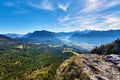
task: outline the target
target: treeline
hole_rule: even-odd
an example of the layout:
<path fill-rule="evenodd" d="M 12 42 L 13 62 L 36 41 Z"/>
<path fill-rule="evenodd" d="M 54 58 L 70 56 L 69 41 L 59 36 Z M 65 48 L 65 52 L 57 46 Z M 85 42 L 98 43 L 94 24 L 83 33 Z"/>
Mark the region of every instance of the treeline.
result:
<path fill-rule="evenodd" d="M 120 54 L 119 50 L 120 52 L 120 40 L 118 39 L 113 42 L 109 44 L 103 45 L 102 45 L 99 47 L 97 47 L 90 51 L 92 52 L 89 53 L 96 54 L 101 54 L 99 55 L 104 54 Z"/>

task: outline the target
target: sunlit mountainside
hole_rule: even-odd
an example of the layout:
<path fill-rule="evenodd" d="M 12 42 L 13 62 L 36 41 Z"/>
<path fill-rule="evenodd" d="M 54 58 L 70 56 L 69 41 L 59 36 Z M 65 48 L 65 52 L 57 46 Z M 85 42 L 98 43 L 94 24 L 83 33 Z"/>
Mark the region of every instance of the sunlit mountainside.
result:
<path fill-rule="evenodd" d="M 120 0 L 0 0 L 0 80 L 120 80 Z"/>
<path fill-rule="evenodd" d="M 118 38 L 116 41 L 112 41 L 112 43 L 107 45 L 102 43 L 100 43 L 104 45 L 97 47 L 97 44 L 93 44 L 96 45 L 96 48 L 95 48 L 89 52 L 89 51 L 86 47 L 86 49 L 82 46 L 76 43 L 68 41 L 69 40 L 68 35 L 69 37 L 79 33 L 83 38 L 83 34 L 86 37 L 91 38 L 85 35 L 87 35 L 93 32 L 91 31 L 86 33 L 77 31 L 77 33 L 72 32 L 72 34 L 68 33 L 64 33 L 64 34 L 45 31 L 36 31 L 26 36 L 27 35 L 21 37 L 11 38 L 4 35 L 0 35 L 0 77 L 1 75 L 0 79 L 3 80 L 17 80 L 15 79 L 22 80 L 27 80 L 31 79 L 36 80 L 36 79 L 41 80 L 47 80 L 45 79 L 52 80 L 56 80 L 54 79 L 63 80 L 67 80 L 80 79 L 84 80 L 85 78 L 86 80 L 93 79 L 109 79 L 111 80 L 115 78 L 115 76 L 118 77 L 119 73 L 120 65 L 119 67 L 120 61 L 120 57 L 118 56 L 116 56 L 120 54 L 120 41 Z M 103 60 L 104 62 L 98 64 L 104 65 L 103 64 L 108 64 L 107 67 L 108 66 L 113 65 L 117 67 L 116 70 L 113 66 L 112 68 L 114 71 L 114 73 L 118 73 L 118 75 L 112 75 L 113 78 L 107 77 L 109 75 L 102 75 L 102 71 L 99 72 L 100 69 L 99 66 L 95 66 L 95 62 L 91 62 L 91 61 L 93 58 L 93 57 L 97 59 L 101 62 L 102 60 L 97 58 L 101 58 L 105 57 L 105 60 Z M 84 69 L 81 65 L 85 66 L 92 69 L 93 67 L 93 71 L 91 69 L 89 72 L 91 75 L 94 71 L 93 75 L 94 73 L 96 76 L 92 77 L 84 70 L 83 74 L 81 74 L 81 70 L 77 69 L 77 67 L 81 67 L 81 69 Z M 84 56 L 83 57 L 88 59 L 86 64 L 83 64 L 81 57 L 82 56 Z M 71 72 L 72 68 L 73 70 L 75 68 L 79 72 Z M 103 35 L 105 33 L 109 33 L 108 36 L 112 31 L 108 31 L 101 34 Z M 116 39 L 116 36 L 120 36 L 118 35 L 115 36 L 111 35 L 109 36 Z M 100 33 L 99 31 L 99 36 L 94 34 L 94 36 L 97 36 L 101 38 Z M 98 76 L 96 74 L 96 70 L 97 70 L 100 76 Z M 113 72 L 107 72 L 105 73 L 113 74 Z M 60 39 L 64 37 L 66 37 L 66 40 L 64 39 Z M 110 64 L 107 63 L 109 61 L 113 64 Z M 112 32 L 119 32 L 118 30 L 117 30 L 115 31 Z M 67 62 L 64 60 L 68 59 L 68 61 Z M 105 65 L 101 67 L 103 67 L 103 68 L 107 65 Z M 91 43 L 86 43 L 86 42 L 84 43 L 89 44 Z M 114 54 L 115 55 L 110 55 L 110 54 Z M 70 71 L 67 70 L 70 68 Z M 119 80 L 117 77 L 116 80 Z M 79 61 L 81 62 L 79 65 Z M 75 62 L 72 61 L 76 60 L 75 61 Z M 66 68 L 65 69 L 65 70 L 62 69 Z M 74 77 L 71 76 L 74 75 Z M 106 39 L 107 41 L 107 36 Z M 82 55 L 83 54 L 84 54 L 86 55 Z M 62 76 L 60 75 L 63 74 Z M 67 38 L 66 36 L 67 34 Z"/>

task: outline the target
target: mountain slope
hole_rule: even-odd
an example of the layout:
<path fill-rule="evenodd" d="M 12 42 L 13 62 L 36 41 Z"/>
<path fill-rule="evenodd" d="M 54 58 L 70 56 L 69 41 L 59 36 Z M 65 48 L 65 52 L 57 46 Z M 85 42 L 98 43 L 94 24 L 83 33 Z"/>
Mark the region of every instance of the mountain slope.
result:
<path fill-rule="evenodd" d="M 63 63 L 60 66 L 57 70 L 56 73 L 55 80 L 119 80 L 120 78 L 119 79 L 120 71 L 120 62 L 116 64 L 113 63 L 113 62 L 109 61 L 109 58 L 107 57 L 111 56 L 115 58 L 112 58 L 114 62 L 114 60 L 114 59 L 119 60 L 120 60 L 120 57 L 117 55 L 111 55 L 101 56 L 94 54 L 80 54 L 82 55 L 72 57 L 68 59 Z"/>
<path fill-rule="evenodd" d="M 78 31 L 68 32 L 58 32 L 57 34 L 60 39 L 69 39 L 72 35 L 77 34 L 85 34 L 91 32 L 91 30 L 86 30 L 82 31 L 76 30 Z"/>
<path fill-rule="evenodd" d="M 92 31 L 88 33 L 84 34 L 78 34 L 80 33 L 75 34 L 69 38 L 70 41 L 78 43 L 84 42 L 85 43 L 98 45 L 110 43 L 110 42 L 115 40 L 116 38 L 120 37 L 120 30 L 110 30 L 108 31 Z"/>
<path fill-rule="evenodd" d="M 14 46 L 12 45 L 16 44 L 16 40 L 13 39 L 4 35 L 0 35 L 0 53 L 4 52 L 3 51 L 3 50 L 7 50 L 12 48 L 12 47 L 8 45 L 10 45 Z"/>
<path fill-rule="evenodd" d="M 36 42 L 37 44 L 37 42 L 51 44 L 63 44 L 61 43 L 63 42 L 58 39 L 56 34 L 55 33 L 43 30 L 41 31 L 36 31 L 32 33 L 31 33 L 21 39 L 24 41 L 32 42 Z"/>
<path fill-rule="evenodd" d="M 91 31 L 85 34 L 80 34 L 78 33 L 79 36 L 86 37 L 98 37 L 102 36 L 103 38 L 103 36 L 107 37 L 111 36 L 109 37 L 114 36 L 120 36 L 120 30 L 109 30 L 107 31 Z M 76 34 L 75 34 L 76 36 L 78 35 Z M 73 36 L 74 36 L 74 35 L 73 34 Z"/>
<path fill-rule="evenodd" d="M 2 41 L 6 40 L 9 41 L 13 40 L 13 39 L 4 35 L 0 35 L 0 40 Z"/>
<path fill-rule="evenodd" d="M 57 68 L 63 61 L 71 56 L 73 56 L 74 55 L 70 53 L 68 54 L 63 53 L 64 48 L 59 46 L 53 47 L 46 44 L 27 43 L 27 42 L 25 43 L 13 41 L 9 41 L 9 38 L 4 36 L 0 36 L 0 43 L 0 80 L 47 80 L 53 80 L 55 73 L 55 72 Z"/>
<path fill-rule="evenodd" d="M 93 49 L 92 51 L 91 49 L 91 53 L 98 54 L 120 54 L 120 39 L 118 37 L 118 39 L 114 41 L 111 43 L 104 45 L 102 45 Z"/>

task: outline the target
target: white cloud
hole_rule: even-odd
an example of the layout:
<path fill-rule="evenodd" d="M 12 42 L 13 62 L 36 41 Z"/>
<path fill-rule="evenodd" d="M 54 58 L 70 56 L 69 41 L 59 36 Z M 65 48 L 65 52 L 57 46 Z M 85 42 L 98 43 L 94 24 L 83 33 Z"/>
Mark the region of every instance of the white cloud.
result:
<path fill-rule="evenodd" d="M 69 6 L 69 3 L 68 3 L 64 5 L 59 3 L 58 6 L 59 8 L 66 12 Z"/>
<path fill-rule="evenodd" d="M 81 16 L 75 16 L 71 17 L 68 15 L 60 18 L 60 22 L 63 26 L 68 27 L 66 28 L 73 30 L 71 29 L 76 30 L 83 30 L 87 29 L 94 30 L 107 30 L 116 29 L 120 29 L 120 19 L 119 14 L 120 12 L 116 12 L 116 13 L 100 14 L 92 14 Z"/>
<path fill-rule="evenodd" d="M 105 23 L 108 25 L 108 29 L 120 29 L 120 17 L 112 16 L 114 17 L 109 17 L 105 19 Z"/>
<path fill-rule="evenodd" d="M 107 9 L 111 7 L 113 7 L 120 4 L 120 1 L 118 0 L 109 0 L 111 1 L 105 0 L 86 0 L 86 2 L 84 8 L 82 10 L 81 9 L 79 13 L 83 12 L 86 13 L 91 13 L 101 11 Z"/>
<path fill-rule="evenodd" d="M 101 6 L 103 4 L 104 0 L 87 0 L 85 5 L 84 8 L 79 12 L 85 12 L 86 13 L 98 10 Z"/>
<path fill-rule="evenodd" d="M 37 3 L 30 3 L 29 1 L 29 5 L 36 8 L 41 9 L 52 10 L 50 11 L 54 10 L 53 3 L 53 1 L 49 0 L 42 0 L 41 2 Z"/>
<path fill-rule="evenodd" d="M 119 5 L 120 3 L 120 1 L 118 0 L 114 0 L 112 1 L 107 5 L 105 6 L 108 7 L 112 7 L 116 5 Z"/>
<path fill-rule="evenodd" d="M 53 9 L 55 13 L 51 14 L 55 16 L 52 17 L 54 18 L 58 17 L 57 20 L 59 23 L 61 25 L 65 27 L 64 30 L 83 30 L 87 29 L 98 30 L 103 30 L 116 29 L 120 29 L 120 11 L 116 9 L 118 9 L 117 7 L 114 11 L 114 8 L 112 7 L 119 6 L 120 2 L 120 0 L 76 0 L 74 1 L 72 0 L 63 2 L 59 2 L 59 0 L 55 2 L 55 0 L 28 0 L 28 5 L 35 8 L 47 10 L 53 11 Z M 13 7 L 11 6 L 16 6 L 16 3 L 10 2 L 8 2 L 4 5 L 8 6 Z M 24 9 L 16 11 L 16 13 L 21 14 L 22 14 L 26 11 Z M 64 11 L 66 13 L 61 12 L 58 14 L 59 12 L 57 11 L 60 11 L 55 9 L 59 9 L 58 8 Z M 71 1 L 71 5 L 70 2 L 70 1 Z M 19 6 L 18 3 L 17 5 Z M 56 6 L 57 8 L 54 7 Z M 23 2 L 22 4 L 24 4 Z M 63 30 L 62 28 L 61 30 Z M 37 1 L 39 2 L 36 2 Z M 26 3 L 25 4 L 26 6 Z M 107 10 L 108 9 L 110 10 Z"/>
<path fill-rule="evenodd" d="M 61 23 L 63 23 L 68 20 L 69 20 L 68 14 L 67 16 L 58 18 L 57 21 Z"/>
<path fill-rule="evenodd" d="M 120 18 L 116 17 L 111 17 L 107 19 L 104 21 L 107 23 L 113 24 L 111 23 L 120 23 Z"/>
<path fill-rule="evenodd" d="M 105 0 L 84 0 L 85 2 L 78 3 L 81 5 L 77 7 L 76 5 L 74 9 L 72 9 L 72 12 L 67 11 L 67 15 L 59 17 L 57 20 L 61 24 L 64 26 L 65 26 L 65 30 L 70 30 L 68 31 L 77 30 L 83 30 L 87 29 L 94 30 L 107 30 L 116 29 L 120 29 L 120 11 L 116 9 L 115 11 L 114 8 L 111 8 L 119 5 L 117 4 L 120 4 L 120 0 L 109 0 L 111 1 Z M 81 11 L 79 12 L 78 13 L 78 8 Z M 109 11 L 105 11 L 108 9 L 110 9 Z M 73 13 L 74 11 L 74 15 Z M 105 12 L 102 12 L 103 11 Z"/>

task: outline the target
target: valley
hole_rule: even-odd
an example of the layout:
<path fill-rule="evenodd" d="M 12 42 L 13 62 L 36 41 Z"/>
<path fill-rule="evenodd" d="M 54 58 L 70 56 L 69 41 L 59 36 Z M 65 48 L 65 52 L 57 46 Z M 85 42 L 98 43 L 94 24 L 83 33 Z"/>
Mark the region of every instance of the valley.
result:
<path fill-rule="evenodd" d="M 17 34 L 8 35 L 9 34 L 3 34 L 3 35 L 13 38 L 13 36 L 15 40 L 18 40 L 22 42 L 40 43 L 49 44 L 61 46 L 65 45 L 66 46 L 71 48 L 75 48 L 73 49 L 80 52 L 88 52 L 90 51 L 97 46 L 99 46 L 110 43 L 120 37 L 120 30 L 111 30 L 105 31 L 89 30 L 80 31 L 66 32 L 52 32 L 44 30 L 40 30 L 42 31 L 38 31 L 30 32 L 24 35 L 20 36 L 20 35 L 19 33 L 17 37 Z M 14 36 L 16 35 L 16 37 Z"/>
<path fill-rule="evenodd" d="M 94 80 L 98 79 L 99 80 L 101 79 L 110 80 L 107 74 L 119 73 L 120 65 L 119 67 L 120 61 L 119 55 L 118 58 L 117 62 L 118 60 L 117 65 L 115 61 L 113 65 L 116 67 L 112 67 L 112 68 L 114 72 L 106 72 L 106 75 L 102 75 L 103 72 L 102 71 L 98 72 L 96 72 L 97 69 L 94 67 L 101 67 L 98 65 L 104 65 L 103 68 L 105 68 L 107 66 L 113 66 L 105 61 L 101 59 L 106 56 L 109 56 L 109 54 L 117 54 L 114 56 L 116 56 L 120 54 L 119 50 L 117 49 L 120 49 L 120 40 L 118 39 L 109 44 L 99 46 L 91 50 L 91 52 L 89 52 L 79 46 L 75 45 L 71 43 L 71 44 L 66 43 L 66 44 L 60 43 L 62 44 L 48 43 L 42 41 L 45 40 L 50 40 L 52 39 L 56 41 L 56 40 L 58 40 L 53 38 L 49 39 L 48 34 L 50 37 L 49 32 L 46 36 L 42 35 L 43 37 L 42 38 L 40 34 L 34 34 L 34 37 L 38 38 L 41 37 L 43 40 L 39 42 L 40 41 L 29 41 L 28 42 L 29 38 L 23 38 L 25 39 L 18 37 L 20 38 L 11 38 L 4 35 L 0 35 L 0 80 L 57 80 L 72 80 L 76 79 L 85 80 L 93 79 Z M 89 72 L 86 72 L 82 66 L 83 64 L 86 68 L 92 68 L 96 70 L 94 71 L 89 70 Z M 95 58 L 99 63 L 100 64 L 92 62 Z M 118 75 L 112 75 L 113 79 L 112 80 L 116 77 L 114 76 L 118 77 Z M 94 74 L 96 75 L 94 76 L 90 76 Z M 41 33 L 45 32 L 46 34 L 46 31 L 44 31 Z M 78 69 L 80 66 L 80 70 Z M 98 69 L 101 70 L 103 69 Z M 83 72 L 80 71 L 82 70 Z M 115 79 L 118 80 L 120 79 Z M 76 71 L 77 69 L 77 73 Z"/>
<path fill-rule="evenodd" d="M 28 43 L 22 43 L 18 41 L 13 41 L 15 40 L 4 36 L 1 36 L 0 39 L 0 80 L 28 80 L 37 79 L 44 80 L 48 79 L 49 80 L 53 80 L 56 70 L 61 63 L 66 59 L 73 55 L 74 54 L 70 53 L 66 54 L 62 52 L 65 49 L 61 47 L 51 47 L 46 44 L 42 44 Z"/>

